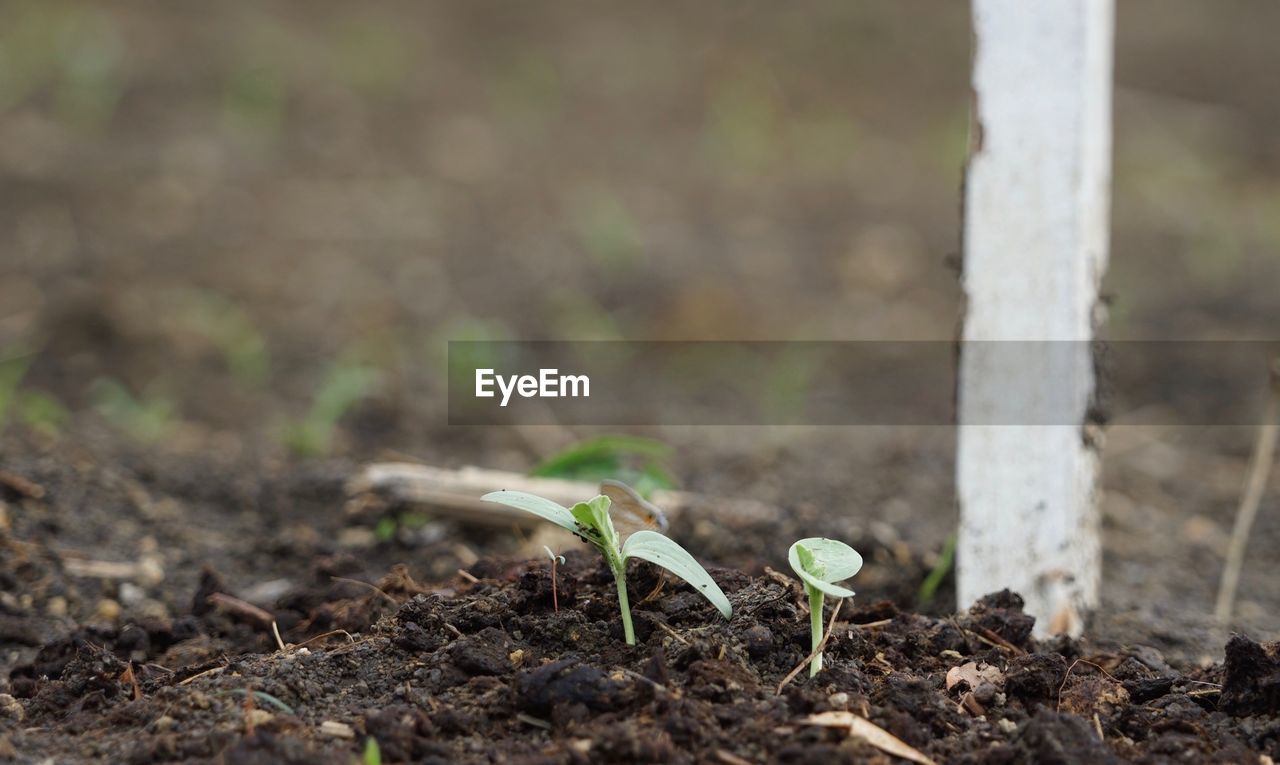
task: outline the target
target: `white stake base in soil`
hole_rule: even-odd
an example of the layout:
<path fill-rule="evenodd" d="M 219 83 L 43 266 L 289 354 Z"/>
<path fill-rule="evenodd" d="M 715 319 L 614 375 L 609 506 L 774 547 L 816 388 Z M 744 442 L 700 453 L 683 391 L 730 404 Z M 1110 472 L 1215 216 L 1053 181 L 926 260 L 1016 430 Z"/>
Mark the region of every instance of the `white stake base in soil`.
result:
<path fill-rule="evenodd" d="M 1022 594 L 1040 632 L 1080 632 L 1085 614 L 1098 603 L 1101 549 L 1097 503 L 1098 455 L 1084 434 L 1094 383 L 1089 344 L 1094 329 L 1098 289 L 1106 260 L 1109 201 L 1113 0 L 975 0 L 974 137 L 966 181 L 963 285 L 968 302 L 961 350 L 957 481 L 961 513 L 958 547 L 958 599 L 962 609 L 986 593 L 1008 587 Z"/>

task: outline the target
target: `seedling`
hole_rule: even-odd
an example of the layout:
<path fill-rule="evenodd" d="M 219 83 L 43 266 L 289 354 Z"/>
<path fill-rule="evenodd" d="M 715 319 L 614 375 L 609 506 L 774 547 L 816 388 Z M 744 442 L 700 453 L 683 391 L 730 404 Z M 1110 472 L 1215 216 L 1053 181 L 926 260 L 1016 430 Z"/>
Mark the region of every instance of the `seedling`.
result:
<path fill-rule="evenodd" d="M 608 496 L 599 495 L 586 502 L 579 502 L 569 509 L 550 500 L 523 492 L 504 490 L 483 495 L 484 500 L 507 505 L 535 515 L 568 530 L 594 546 L 600 551 L 615 578 L 626 643 L 633 646 L 636 642 L 630 611 L 625 579 L 627 561 L 633 558 L 649 561 L 667 570 L 691 584 L 718 609 L 726 619 L 732 616 L 732 607 L 723 592 L 701 565 L 683 548 L 658 532 L 646 529 L 637 531 L 621 541 L 609 513 L 611 502 Z"/>
<path fill-rule="evenodd" d="M 361 765 L 382 765 L 382 758 L 380 748 L 375 738 L 371 736 L 366 739 L 365 747 L 361 759 Z"/>
<path fill-rule="evenodd" d="M 173 296 L 183 305 L 179 317 L 185 328 L 194 333 L 201 335 L 218 350 L 233 378 L 247 389 L 260 388 L 269 380 L 271 369 L 270 353 L 266 337 L 256 326 L 247 312 L 233 301 L 217 293 L 203 290 L 183 290 Z"/>
<path fill-rule="evenodd" d="M 10 417 L 46 435 L 54 436 L 69 416 L 67 410 L 58 400 L 45 392 L 20 388 L 34 357 L 31 353 L 19 352 L 8 357 L 0 350 L 0 429 L 4 428 Z"/>
<path fill-rule="evenodd" d="M 339 422 L 350 409 L 375 393 L 382 383 L 382 374 L 378 369 L 346 359 L 340 359 L 333 363 L 319 384 L 308 411 L 301 419 L 286 422 L 283 434 L 284 443 L 296 454 L 303 456 L 321 456 L 329 451 Z"/>
<path fill-rule="evenodd" d="M 136 440 L 143 443 L 155 443 L 167 437 L 177 426 L 177 403 L 171 396 L 154 386 L 137 397 L 119 381 L 107 378 L 98 378 L 91 384 L 90 393 L 94 408 L 104 419 Z"/>
<path fill-rule="evenodd" d="M 557 571 L 557 565 L 565 562 L 564 556 L 558 556 L 547 546 L 543 547 L 549 557 L 551 564 L 551 582 L 553 598 L 553 605 L 555 613 L 558 613 Z"/>
<path fill-rule="evenodd" d="M 811 637 L 814 656 L 810 665 L 810 677 L 815 676 L 822 668 L 822 655 L 820 651 L 823 635 L 822 615 L 825 595 L 841 598 L 853 597 L 855 593 L 834 583 L 850 578 L 860 570 L 863 564 L 860 554 L 843 542 L 825 538 L 807 538 L 798 541 L 790 547 L 788 557 L 790 565 L 804 583 L 811 613 Z"/>
<path fill-rule="evenodd" d="M 957 537 L 954 533 L 947 538 L 941 551 L 937 562 L 920 586 L 918 593 L 917 602 L 922 609 L 931 605 L 939 587 L 954 567 Z"/>

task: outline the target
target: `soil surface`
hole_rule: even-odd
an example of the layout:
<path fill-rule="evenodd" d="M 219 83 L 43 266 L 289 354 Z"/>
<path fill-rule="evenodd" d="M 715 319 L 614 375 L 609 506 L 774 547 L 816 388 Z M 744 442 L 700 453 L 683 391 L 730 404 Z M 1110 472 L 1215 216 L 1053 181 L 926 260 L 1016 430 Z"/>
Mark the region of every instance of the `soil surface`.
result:
<path fill-rule="evenodd" d="M 461 529 L 414 542 L 373 542 L 361 518 L 341 511 L 343 466 L 262 469 L 257 476 L 203 464 L 202 480 L 183 484 L 173 463 L 162 480 L 144 469 L 128 474 L 104 467 L 86 452 L 71 460 L 26 444 L 0 478 L 6 511 L 0 533 L 0 636 L 5 652 L 0 701 L 0 754 L 20 762 L 134 762 L 179 761 L 351 763 L 376 739 L 383 762 L 892 762 L 896 759 L 845 729 L 809 724 L 810 715 L 850 711 L 939 763 L 1263 762 L 1260 756 L 1280 757 L 1280 646 L 1232 636 L 1223 662 L 1200 667 L 1172 661 L 1154 646 L 1101 640 L 1036 642 L 1016 594 L 995 593 L 957 616 L 927 616 L 901 608 L 925 567 L 869 537 L 858 541 L 868 556 L 866 587 L 836 615 L 821 674 L 785 680 L 810 651 L 807 605 L 796 580 L 757 563 L 741 569 L 708 567 L 736 609 L 728 622 L 692 589 L 646 564 L 632 564 L 629 580 L 639 645 L 624 644 L 611 576 L 594 553 L 572 549 L 556 575 L 555 598 L 547 561 L 512 558 L 516 537 L 469 541 Z M 176 512 L 178 506 L 219 512 Z"/>

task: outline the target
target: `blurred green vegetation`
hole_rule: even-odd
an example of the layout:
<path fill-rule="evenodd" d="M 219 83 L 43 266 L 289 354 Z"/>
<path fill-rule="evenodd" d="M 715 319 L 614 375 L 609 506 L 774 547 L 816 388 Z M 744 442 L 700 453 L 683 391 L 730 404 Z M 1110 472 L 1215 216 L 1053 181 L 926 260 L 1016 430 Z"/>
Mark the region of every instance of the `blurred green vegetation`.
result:
<path fill-rule="evenodd" d="M 89 4 L 66 4 L 36 0 L 12 3 L 0 16 L 0 111 L 42 94 L 48 96 L 52 113 L 66 125 L 88 132 L 96 132 L 108 124 L 114 115 L 126 82 L 123 66 L 123 45 L 114 22 L 104 11 Z"/>
<path fill-rule="evenodd" d="M 934 566 L 923 581 L 917 593 L 917 605 L 921 608 L 927 608 L 934 600 L 941 585 L 951 573 L 954 567 L 957 543 L 957 537 L 954 533 L 949 535 L 945 541 Z"/>
<path fill-rule="evenodd" d="M 753 62 L 742 66 L 734 75 L 717 82 L 707 102 L 702 145 L 704 154 L 721 173 L 755 175 L 764 172 L 772 161 L 780 144 L 782 119 L 777 80 L 764 65 Z"/>
<path fill-rule="evenodd" d="M 46 435 L 57 435 L 69 417 L 69 413 L 59 400 L 48 393 L 36 390 L 22 389 L 21 385 L 34 358 L 34 354 L 28 352 L 11 351 L 0 354 L 0 431 L 10 422 L 10 418 Z"/>
<path fill-rule="evenodd" d="M 676 483 L 664 464 L 672 455 L 672 448 L 658 440 L 629 435 L 603 435 L 581 441 L 550 457 L 531 471 L 532 476 L 597 482 L 608 477 L 628 484 L 643 496 L 648 497 L 655 491 L 676 488 Z"/>
<path fill-rule="evenodd" d="M 234 380 L 246 388 L 260 388 L 268 382 L 271 374 L 271 365 L 268 341 L 244 309 L 238 304 L 215 292 L 200 290 L 186 290 L 175 296 L 181 305 L 180 320 L 186 329 L 203 336 L 217 348 Z"/>
<path fill-rule="evenodd" d="M 563 84 L 555 62 L 546 52 L 528 48 L 514 56 L 508 65 L 492 78 L 489 90 L 489 101 L 496 120 L 510 126 L 511 132 L 536 138 L 545 134 L 561 110 L 564 97 Z"/>
<path fill-rule="evenodd" d="M 390 19 L 371 15 L 365 10 L 361 15 L 345 19 L 335 26 L 329 36 L 332 41 L 333 69 L 335 77 L 363 95 L 376 98 L 390 98 L 400 92 L 415 63 L 407 31 Z"/>
<path fill-rule="evenodd" d="M 238 60 L 225 76 L 222 95 L 221 116 L 223 127 L 231 132 L 264 139 L 274 138 L 278 135 L 284 122 L 287 93 L 287 87 L 282 73 L 267 63 Z"/>
<path fill-rule="evenodd" d="M 623 202 L 607 188 L 583 188 L 572 195 L 570 205 L 571 224 L 581 244 L 594 261 L 607 271 L 629 270 L 637 266 L 644 250 L 639 229 Z"/>
<path fill-rule="evenodd" d="M 136 396 L 122 382 L 109 378 L 97 378 L 91 384 L 89 392 L 92 408 L 112 425 L 136 441 L 146 444 L 156 443 L 171 435 L 178 423 L 178 406 L 176 400 L 158 384 L 154 384 L 141 394 Z"/>
<path fill-rule="evenodd" d="M 382 371 L 353 358 L 340 358 L 331 364 L 321 378 L 305 416 L 285 422 L 282 428 L 282 441 L 296 455 L 307 457 L 328 455 L 339 422 L 352 407 L 371 396 L 383 385 L 384 377 Z"/>

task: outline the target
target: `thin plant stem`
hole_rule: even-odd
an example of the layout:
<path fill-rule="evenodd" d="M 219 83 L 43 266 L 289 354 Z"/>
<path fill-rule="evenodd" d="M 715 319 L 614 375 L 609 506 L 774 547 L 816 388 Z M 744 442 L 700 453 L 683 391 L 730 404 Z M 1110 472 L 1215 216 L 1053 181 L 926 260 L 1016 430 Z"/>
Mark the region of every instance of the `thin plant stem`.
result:
<path fill-rule="evenodd" d="M 1270 388 L 1242 497 L 1237 513 L 1215 607 L 1215 617 L 1220 624 L 1228 624 L 1232 617 L 1238 584 L 1251 531 L 1266 487 L 1280 432 L 1280 425 L 1277 421 L 1280 414 L 1280 359 L 1273 361 L 1270 373 Z"/>
<path fill-rule="evenodd" d="M 823 659 L 821 651 L 823 634 L 823 626 L 822 617 L 824 601 L 824 594 L 816 588 L 805 586 L 808 592 L 811 617 L 811 645 L 814 657 L 810 665 L 810 677 L 815 676 L 822 669 Z"/>
<path fill-rule="evenodd" d="M 628 645 L 635 645 L 636 643 L 625 580 L 625 562 L 615 565 L 610 564 L 614 573 L 623 623 L 625 640 Z"/>
<path fill-rule="evenodd" d="M 551 562 L 551 583 L 552 587 L 554 612 L 558 614 L 558 610 L 557 573 L 557 561 L 555 557 L 552 557 Z"/>

